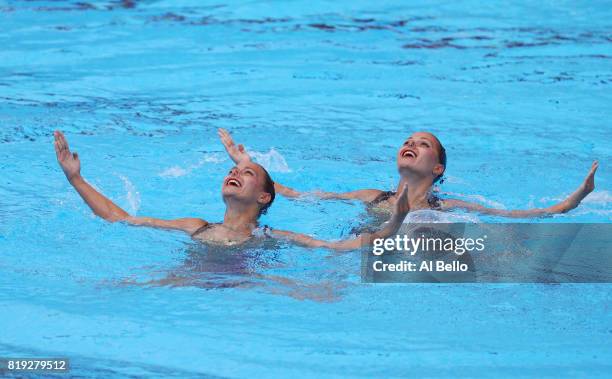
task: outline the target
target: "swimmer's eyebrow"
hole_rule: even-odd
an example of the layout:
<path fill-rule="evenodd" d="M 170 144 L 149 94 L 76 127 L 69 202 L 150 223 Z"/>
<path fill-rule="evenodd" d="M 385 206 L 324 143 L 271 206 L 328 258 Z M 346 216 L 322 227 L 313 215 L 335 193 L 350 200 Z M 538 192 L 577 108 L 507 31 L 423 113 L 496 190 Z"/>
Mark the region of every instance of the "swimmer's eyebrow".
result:
<path fill-rule="evenodd" d="M 247 169 L 253 172 L 256 176 L 258 175 L 257 170 L 256 171 L 253 167 L 247 166 L 244 168 Z"/>
<path fill-rule="evenodd" d="M 251 166 L 245 166 L 244 168 L 245 170 L 249 170 L 253 172 L 256 176 L 258 175 L 257 170 L 253 169 L 255 168 Z M 230 171 L 234 169 L 238 169 L 237 165 L 236 167 L 235 165 L 234 168 L 233 166 L 231 170 L 230 168 Z"/>
<path fill-rule="evenodd" d="M 418 137 L 418 139 L 425 140 L 431 143 L 432 145 L 433 143 L 433 141 L 428 137 Z M 403 143 L 405 143 L 411 140 L 415 140 L 415 138 L 411 137 L 410 137 Z"/>

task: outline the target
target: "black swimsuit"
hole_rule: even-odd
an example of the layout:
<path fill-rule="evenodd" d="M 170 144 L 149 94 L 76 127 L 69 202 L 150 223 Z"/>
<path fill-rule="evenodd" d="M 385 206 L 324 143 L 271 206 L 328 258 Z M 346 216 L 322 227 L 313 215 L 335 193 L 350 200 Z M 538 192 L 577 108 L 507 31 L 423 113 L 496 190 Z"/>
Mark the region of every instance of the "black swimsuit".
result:
<path fill-rule="evenodd" d="M 369 203 L 369 205 L 373 206 L 378 204 L 389 199 L 391 197 L 395 195 L 395 192 L 393 191 L 385 191 L 387 192 L 383 192 L 377 196 L 374 200 Z"/>
<path fill-rule="evenodd" d="M 191 237 L 193 237 L 198 234 L 208 229 L 214 225 L 213 223 L 207 223 L 207 224 L 199 228 L 193 233 L 192 232 Z"/>
<path fill-rule="evenodd" d="M 374 200 L 369 203 L 370 206 L 375 206 L 384 201 L 387 201 L 390 197 L 395 196 L 396 192 L 392 191 L 385 191 L 378 195 Z M 440 203 L 441 199 L 437 196 L 431 193 L 427 200 L 429 205 L 431 209 L 437 210 L 441 210 L 441 205 Z"/>
<path fill-rule="evenodd" d="M 264 227 L 258 227 L 252 231 L 256 232 L 252 234 L 256 234 L 258 230 L 262 232 L 260 234 L 266 237 L 271 237 L 271 231 L 272 229 L 267 225 L 262 226 Z M 195 232 L 191 234 L 191 237 L 195 237 L 198 234 L 210 228 L 214 225 L 221 225 L 223 224 L 209 223 L 205 225 L 196 230 Z"/>

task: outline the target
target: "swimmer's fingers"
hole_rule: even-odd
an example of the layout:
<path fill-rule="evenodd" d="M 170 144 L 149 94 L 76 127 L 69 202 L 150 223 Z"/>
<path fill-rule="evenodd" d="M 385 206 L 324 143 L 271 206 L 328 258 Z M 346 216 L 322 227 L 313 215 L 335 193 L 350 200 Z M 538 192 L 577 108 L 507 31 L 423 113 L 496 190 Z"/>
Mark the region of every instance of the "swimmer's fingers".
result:
<path fill-rule="evenodd" d="M 590 170 L 588 176 L 594 176 L 597 169 L 598 169 L 599 163 L 597 160 L 593 162 Z"/>
<path fill-rule="evenodd" d="M 66 155 L 65 150 L 64 150 L 60 147 L 60 143 L 58 141 L 54 141 L 54 146 L 56 154 L 57 159 L 59 162 L 63 162 L 65 159 Z"/>
<path fill-rule="evenodd" d="M 226 130 L 220 128 L 218 131 L 218 134 L 224 147 L 226 151 L 235 162 L 237 162 L 237 160 L 236 153 L 237 155 L 236 147 L 233 140 L 229 134 Z"/>
<path fill-rule="evenodd" d="M 220 128 L 218 131 L 218 134 L 226 150 L 230 157 L 235 163 L 239 163 L 241 161 L 250 159 L 242 143 L 236 146 L 230 134 L 224 129 Z"/>
<path fill-rule="evenodd" d="M 62 132 L 60 131 L 56 131 L 55 137 L 61 151 L 65 149 L 66 142 L 65 144 L 65 138 Z"/>
<path fill-rule="evenodd" d="M 224 146 L 225 148 L 226 146 L 226 139 L 225 134 L 223 129 L 219 128 L 217 132 L 218 135 L 221 141 Z"/>
<path fill-rule="evenodd" d="M 245 150 L 244 145 L 240 144 L 239 143 L 238 148 L 239 152 L 244 153 L 245 153 Z"/>
<path fill-rule="evenodd" d="M 59 152 L 63 150 L 63 145 L 61 140 L 61 136 L 62 136 L 61 132 L 56 130 L 54 133 L 54 145 L 56 149 L 56 152 Z"/>
<path fill-rule="evenodd" d="M 594 161 L 586 177 L 585 176 L 585 181 L 590 181 L 588 180 L 594 179 L 594 177 L 599 165 L 598 161 Z"/>
<path fill-rule="evenodd" d="M 56 157 L 59 163 L 64 167 L 68 167 L 69 165 L 73 165 L 78 168 L 80 166 L 80 162 L 79 157 L 77 152 L 70 152 L 65 136 L 59 131 L 54 131 L 54 148 L 56 153 Z"/>
<path fill-rule="evenodd" d="M 400 194 L 397 199 L 396 204 L 396 212 L 401 214 L 409 212 L 410 209 L 408 199 L 408 186 L 404 185 Z"/>
<path fill-rule="evenodd" d="M 220 133 L 229 140 L 232 141 L 232 139 L 231 134 L 227 130 L 223 128 L 219 128 Z"/>
<path fill-rule="evenodd" d="M 56 154 L 56 155 L 58 162 L 64 162 L 66 159 L 69 153 L 67 149 L 66 150 L 66 146 L 61 139 L 61 134 L 55 134 L 54 147 Z"/>
<path fill-rule="evenodd" d="M 408 186 L 406 185 L 404 185 L 401 192 L 398 199 L 407 200 L 408 196 Z"/>
<path fill-rule="evenodd" d="M 59 138 L 58 138 L 60 145 L 60 149 L 68 152 L 70 151 L 69 148 L 68 143 L 63 133 L 62 132 L 58 132 Z"/>
<path fill-rule="evenodd" d="M 229 135 L 229 133 L 226 129 L 222 128 L 218 128 L 218 134 L 221 135 Z"/>
<path fill-rule="evenodd" d="M 56 156 L 59 162 L 60 159 L 60 151 L 57 140 L 55 140 L 54 143 L 54 149 L 56 153 Z"/>
<path fill-rule="evenodd" d="M 595 187 L 594 177 L 599 165 L 598 161 L 594 161 L 589 172 L 586 177 L 584 182 L 584 186 L 586 191 L 589 192 L 593 191 Z"/>
<path fill-rule="evenodd" d="M 219 128 L 218 130 L 218 134 L 225 148 L 228 150 L 233 147 L 234 147 L 234 142 L 229 133 L 225 129 Z"/>

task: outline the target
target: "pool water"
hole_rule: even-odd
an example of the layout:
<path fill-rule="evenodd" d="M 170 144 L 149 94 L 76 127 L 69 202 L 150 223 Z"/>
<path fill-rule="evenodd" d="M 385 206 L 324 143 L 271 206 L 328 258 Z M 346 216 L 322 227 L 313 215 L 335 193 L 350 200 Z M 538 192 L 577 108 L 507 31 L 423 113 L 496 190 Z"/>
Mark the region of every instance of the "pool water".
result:
<path fill-rule="evenodd" d="M 612 197 L 610 105 L 612 101 L 612 15 L 607 1 L 507 2 L 336 2 L 330 1 L 250 2 L 156 1 L 76 2 L 0 1 L 0 268 L 0 357 L 70 357 L 73 375 L 89 377 L 459 377 L 558 376 L 609 377 L 612 367 L 612 298 L 609 284 L 451 284 L 361 285 L 359 252 L 339 255 L 277 243 L 227 249 L 207 248 L 180 234 L 107 223 L 93 216 L 58 168 L 52 144 L 52 131 L 61 128 L 81 158 L 83 176 L 130 213 L 161 218 L 201 217 L 211 221 L 222 221 L 221 180 L 232 165 L 215 133 L 218 127 L 227 128 L 280 183 L 304 190 L 345 191 L 364 188 L 394 189 L 397 184 L 395 153 L 406 137 L 417 129 L 437 133 L 449 152 L 446 179 L 440 190 L 445 195 L 505 208 L 547 206 L 569 194 L 580 184 L 594 159 L 601 161 L 594 192 L 574 211 L 541 222 L 612 222 Z M 331 239 L 343 238 L 369 222 L 363 205 L 347 201 L 288 200 L 279 196 L 261 223 Z M 499 222 L 503 219 L 479 216 L 474 220 Z"/>

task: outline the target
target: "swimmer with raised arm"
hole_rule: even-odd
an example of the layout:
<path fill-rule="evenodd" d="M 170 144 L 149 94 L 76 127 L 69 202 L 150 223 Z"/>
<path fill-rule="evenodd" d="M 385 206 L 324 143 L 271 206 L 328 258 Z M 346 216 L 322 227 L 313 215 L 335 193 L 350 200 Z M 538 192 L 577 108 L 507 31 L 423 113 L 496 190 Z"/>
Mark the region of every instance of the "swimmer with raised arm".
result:
<path fill-rule="evenodd" d="M 370 234 L 363 234 L 353 239 L 338 241 L 328 241 L 318 240 L 306 235 L 292 232 L 259 227 L 258 220 L 260 215 L 270 207 L 275 197 L 274 183 L 265 169 L 261 166 L 249 160 L 241 160 L 224 179 L 221 190 L 226 209 L 222 223 L 210 223 L 201 218 L 184 218 L 165 220 L 149 217 L 132 216 L 96 190 L 84 180 L 80 173 L 80 160 L 78 154 L 70 151 L 66 138 L 61 132 L 56 131 L 54 145 L 58 162 L 70 183 L 96 215 L 110 222 L 122 221 L 131 225 L 178 230 L 188 233 L 192 238 L 204 242 L 226 245 L 233 245 L 243 243 L 259 234 L 263 234 L 273 238 L 285 239 L 306 247 L 321 247 L 336 250 L 353 250 L 378 238 L 386 238 L 396 234 L 409 210 L 408 205 L 408 191 L 406 187 L 397 198 L 390 221 L 379 230 Z"/>
<path fill-rule="evenodd" d="M 507 217 L 522 218 L 549 216 L 553 214 L 564 213 L 576 208 L 587 195 L 592 192 L 595 186 L 594 181 L 595 173 L 598 167 L 598 161 L 593 162 L 590 170 L 582 184 L 569 196 L 564 200 L 550 207 L 521 210 L 508 210 L 489 208 L 478 204 L 455 199 L 441 199 L 433 192 L 433 185 L 441 179 L 445 171 L 446 165 L 446 151 L 436 136 L 427 132 L 416 132 L 407 139 L 399 150 L 397 156 L 397 165 L 400 178 L 398 190 L 408 186 L 408 206 L 410 210 L 429 209 L 441 210 L 445 211 L 459 209 L 481 213 Z M 371 208 L 389 212 L 398 201 L 398 192 L 369 189 L 343 193 L 321 192 L 314 192 L 308 193 L 324 199 L 346 199 L 363 201 Z M 231 136 L 225 129 L 219 129 L 219 136 L 227 152 L 234 162 L 239 162 L 251 159 L 242 145 L 236 145 Z M 298 197 L 304 194 L 275 182 L 275 190 L 284 196 L 292 198 Z"/>

